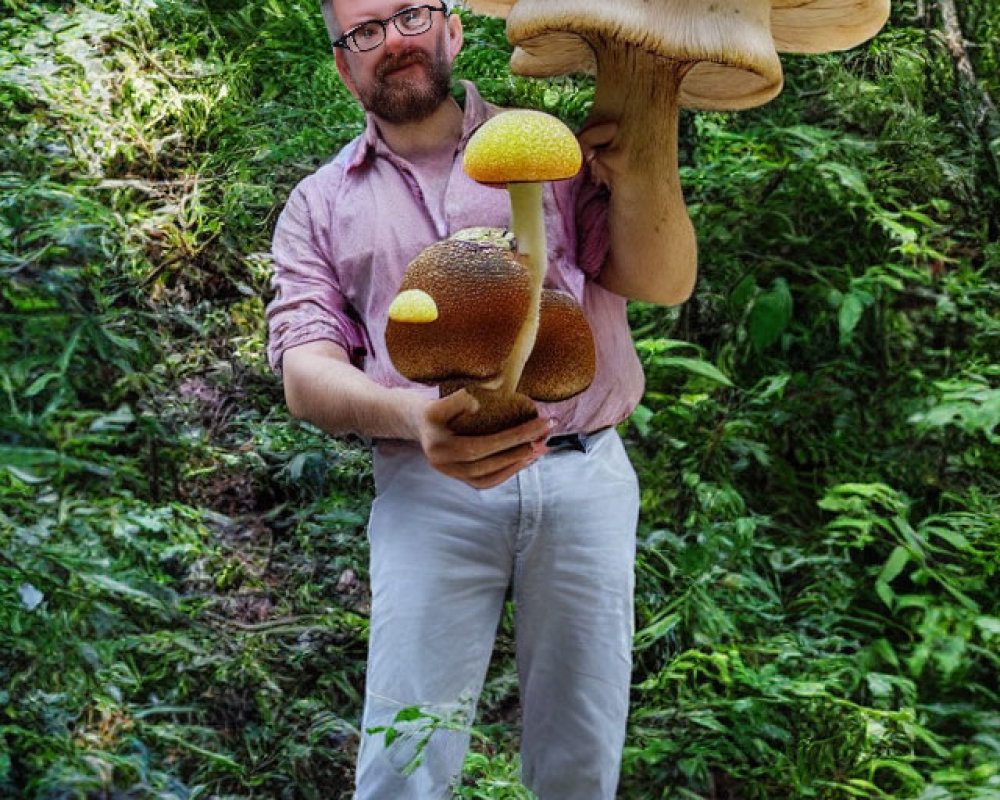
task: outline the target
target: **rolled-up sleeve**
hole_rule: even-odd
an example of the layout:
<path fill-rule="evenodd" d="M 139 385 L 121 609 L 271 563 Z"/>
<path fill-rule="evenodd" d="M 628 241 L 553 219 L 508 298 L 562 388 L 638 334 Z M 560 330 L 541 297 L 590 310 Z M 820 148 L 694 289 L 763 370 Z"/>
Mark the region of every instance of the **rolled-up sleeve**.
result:
<path fill-rule="evenodd" d="M 268 357 L 271 368 L 281 375 L 283 355 L 288 349 L 314 341 L 330 341 L 342 346 L 356 365 L 364 358 L 366 341 L 364 330 L 343 294 L 334 264 L 312 217 L 305 191 L 301 185 L 294 190 L 277 222 L 272 242 L 273 277 L 272 284 L 274 295 L 266 310 L 269 333 Z"/>

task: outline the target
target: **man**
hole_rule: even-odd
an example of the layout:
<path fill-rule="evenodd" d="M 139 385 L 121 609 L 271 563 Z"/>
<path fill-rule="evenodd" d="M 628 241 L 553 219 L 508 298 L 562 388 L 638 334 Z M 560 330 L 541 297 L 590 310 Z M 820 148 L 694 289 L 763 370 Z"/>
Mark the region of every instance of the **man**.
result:
<path fill-rule="evenodd" d="M 365 706 L 355 796 L 361 800 L 445 798 L 460 773 L 475 703 L 481 689 L 507 591 L 513 595 L 523 723 L 522 780 L 543 800 L 596 800 L 615 796 L 628 707 L 634 547 L 638 497 L 635 475 L 613 426 L 627 417 L 641 397 L 644 382 L 627 327 L 624 296 L 673 303 L 686 299 L 694 280 L 693 252 L 670 257 L 655 268 L 677 272 L 671 293 L 650 289 L 642 265 L 632 265 L 603 225 L 607 199 L 588 174 L 546 187 L 546 221 L 550 254 L 549 285 L 570 292 L 585 310 L 594 331 L 598 363 L 594 384 L 579 397 L 541 409 L 537 419 L 493 435 L 473 437 L 452 435 L 447 422 L 476 405 L 465 391 L 439 400 L 434 390 L 409 383 L 393 369 L 383 340 L 388 308 L 410 260 L 427 246 L 463 228 L 510 224 L 506 191 L 478 185 L 461 172 L 462 149 L 474 129 L 496 111 L 466 82 L 463 109 L 450 93 L 451 66 L 462 45 L 462 22 L 443 5 L 410 6 L 399 0 L 321 0 L 341 79 L 367 111 L 367 130 L 294 190 L 274 232 L 275 297 L 268 309 L 271 364 L 282 374 L 289 410 L 332 434 L 355 433 L 372 440 L 376 491 L 369 527 L 373 600 Z M 614 191 L 617 155 L 608 147 L 616 126 L 602 124 L 579 134 L 589 169 Z M 400 710 L 416 708 L 425 717 L 395 720 Z M 370 731 L 390 727 L 393 737 Z"/>

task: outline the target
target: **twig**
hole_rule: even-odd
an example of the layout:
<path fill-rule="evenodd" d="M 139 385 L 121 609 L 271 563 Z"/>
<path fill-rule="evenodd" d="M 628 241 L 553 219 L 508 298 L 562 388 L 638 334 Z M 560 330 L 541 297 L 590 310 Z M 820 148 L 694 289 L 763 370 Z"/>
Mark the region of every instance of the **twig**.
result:
<path fill-rule="evenodd" d="M 213 612 L 204 612 L 204 616 L 216 624 L 250 633 L 286 633 L 291 632 L 295 633 L 307 630 L 320 628 L 319 623 L 324 619 L 324 615 L 306 615 L 295 617 L 286 617 L 278 618 L 259 623 L 244 623 L 237 620 L 227 618 Z"/>
<path fill-rule="evenodd" d="M 184 75 L 173 72 L 166 67 L 154 56 L 139 45 L 121 37 L 112 34 L 104 37 L 106 41 L 126 47 L 145 59 L 154 69 L 172 81 L 181 82 L 219 76 L 222 72 L 218 70 L 198 75 Z"/>
<path fill-rule="evenodd" d="M 944 28 L 944 37 L 945 43 L 955 62 L 960 76 L 968 86 L 979 98 L 980 105 L 976 124 L 978 128 L 985 120 L 994 118 L 998 111 L 997 106 L 987 91 L 982 87 L 977 78 L 974 67 L 965 48 L 965 42 L 956 6 L 954 0 L 938 0 Z"/>
<path fill-rule="evenodd" d="M 150 194 L 157 194 L 162 188 L 171 188 L 179 186 L 185 186 L 190 182 L 188 178 L 181 179 L 159 180 L 158 181 L 134 178 L 130 179 L 103 179 L 94 186 L 99 189 L 115 189 L 124 188 L 133 189 Z"/>
<path fill-rule="evenodd" d="M 191 256 L 187 253 L 181 253 L 166 260 L 157 265 L 139 281 L 139 286 L 145 287 L 152 283 L 161 274 L 166 270 L 176 264 L 185 260 Z"/>
<path fill-rule="evenodd" d="M 147 275 L 142 278 L 139 285 L 145 287 L 152 283 L 161 274 L 167 269 L 178 263 L 195 257 L 206 247 L 214 242 L 222 234 L 219 232 L 215 232 L 206 239 L 196 250 L 192 251 L 185 246 L 184 252 L 171 257 L 153 268 Z"/>

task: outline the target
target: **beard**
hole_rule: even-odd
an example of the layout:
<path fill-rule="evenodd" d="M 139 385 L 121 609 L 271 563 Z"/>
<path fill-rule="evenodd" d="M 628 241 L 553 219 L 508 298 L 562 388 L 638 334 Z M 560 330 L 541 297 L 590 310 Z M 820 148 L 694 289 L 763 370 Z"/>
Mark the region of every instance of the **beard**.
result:
<path fill-rule="evenodd" d="M 439 46 L 435 51 L 433 58 L 424 51 L 416 50 L 386 55 L 375 70 L 376 79 L 371 86 L 357 88 L 361 104 L 367 111 L 392 124 L 404 124 L 422 121 L 432 114 L 449 96 L 451 87 L 451 68 L 443 47 Z M 397 70 L 412 65 L 422 67 L 422 76 L 416 72 L 403 76 L 393 75 Z"/>

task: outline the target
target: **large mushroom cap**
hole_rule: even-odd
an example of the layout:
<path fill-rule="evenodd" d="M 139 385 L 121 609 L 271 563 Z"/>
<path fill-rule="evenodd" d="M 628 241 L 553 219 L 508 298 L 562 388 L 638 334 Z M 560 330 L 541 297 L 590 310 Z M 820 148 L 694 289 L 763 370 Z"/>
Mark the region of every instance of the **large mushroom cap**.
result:
<path fill-rule="evenodd" d="M 515 73 L 539 78 L 576 72 L 593 73 L 598 69 L 594 43 L 613 41 L 691 65 L 680 86 L 679 101 L 682 106 L 699 109 L 736 110 L 759 105 L 775 97 L 782 88 L 781 66 L 775 51 L 813 53 L 850 48 L 874 36 L 888 18 L 890 0 L 678 0 L 662 0 L 653 4 L 642 0 L 617 0 L 596 5 L 568 0 L 468 0 L 475 12 L 506 17 L 508 38 L 515 47 L 510 66 Z"/>
<path fill-rule="evenodd" d="M 528 183 L 560 180 L 572 177 L 579 171 L 582 161 L 580 147 L 572 131 L 555 116 L 532 110 L 516 109 L 500 113 L 485 122 L 470 138 L 464 154 L 463 166 L 467 174 L 476 181 L 489 184 Z"/>
<path fill-rule="evenodd" d="M 571 296 L 561 291 L 547 290 L 542 292 L 539 326 L 534 346 L 520 379 L 518 391 L 537 401 L 552 402 L 568 399 L 585 390 L 593 380 L 596 360 L 594 343 L 591 328 L 581 308 Z"/>
<path fill-rule="evenodd" d="M 781 68 L 770 33 L 770 0 L 678 0 L 654 2 L 623 0 L 586 5 L 578 0 L 517 0 L 507 15 L 507 37 L 516 48 L 510 64 L 515 73 L 538 77 L 577 72 L 596 72 L 599 65 L 594 46 L 630 46 L 661 57 L 691 65 L 680 88 L 680 104 L 694 108 L 742 108 L 764 102 L 778 94 L 782 85 Z"/>
<path fill-rule="evenodd" d="M 772 0 L 771 27 L 776 49 L 780 52 L 809 53 L 822 53 L 851 48 L 875 36 L 888 20 L 890 9 L 890 0 L 778 0 Z"/>
<path fill-rule="evenodd" d="M 516 259 L 511 251 L 491 241 L 467 241 L 448 239 L 425 248 L 408 266 L 400 290 L 403 298 L 420 296 L 405 294 L 417 290 L 429 296 L 438 312 L 434 321 L 412 322 L 389 318 L 386 329 L 386 345 L 395 368 L 410 380 L 427 383 L 440 383 L 452 380 L 486 380 L 499 374 L 529 309 L 530 289 L 527 271 Z"/>
<path fill-rule="evenodd" d="M 620 0 L 595 6 L 582 16 L 577 0 L 519 0 L 508 17 L 508 37 L 518 48 L 512 60 L 513 70 L 537 76 L 554 74 L 547 62 L 551 44 L 547 41 L 552 32 L 574 31 L 589 51 L 589 42 L 604 38 L 679 62 L 691 64 L 680 86 L 679 102 L 683 106 L 707 109 L 741 108 L 765 102 L 775 96 L 782 87 L 782 71 L 769 31 L 770 0 L 718 0 L 708 3 L 697 0 L 645 3 L 640 0 Z M 597 63 L 592 51 L 584 65 L 587 71 L 597 71 Z M 577 21 L 568 24 L 573 4 Z M 565 49 L 567 42 L 560 36 L 559 49 Z"/>

